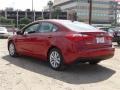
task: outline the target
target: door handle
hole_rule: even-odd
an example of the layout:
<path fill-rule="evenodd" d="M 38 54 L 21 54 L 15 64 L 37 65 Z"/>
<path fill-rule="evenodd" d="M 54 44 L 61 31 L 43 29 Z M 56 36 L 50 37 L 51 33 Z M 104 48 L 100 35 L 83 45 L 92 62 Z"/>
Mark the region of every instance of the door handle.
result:
<path fill-rule="evenodd" d="M 49 35 L 48 38 L 52 38 L 52 35 Z"/>

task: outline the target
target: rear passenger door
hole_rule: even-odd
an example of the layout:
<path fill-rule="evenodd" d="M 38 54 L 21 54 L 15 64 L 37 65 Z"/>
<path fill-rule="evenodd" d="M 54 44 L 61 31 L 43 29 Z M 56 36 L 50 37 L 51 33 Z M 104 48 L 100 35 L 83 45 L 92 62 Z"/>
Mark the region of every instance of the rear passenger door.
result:
<path fill-rule="evenodd" d="M 36 53 L 41 55 L 44 59 L 47 57 L 47 53 L 48 49 L 51 45 L 51 44 L 54 40 L 53 39 L 54 34 L 57 30 L 58 29 L 57 26 L 56 26 L 53 24 L 49 22 L 42 22 L 38 30 L 38 34 L 40 35 L 37 35 L 37 40 L 39 41 L 36 41 L 40 44 L 36 44 Z M 40 49 L 37 48 L 38 46 L 39 48 Z"/>

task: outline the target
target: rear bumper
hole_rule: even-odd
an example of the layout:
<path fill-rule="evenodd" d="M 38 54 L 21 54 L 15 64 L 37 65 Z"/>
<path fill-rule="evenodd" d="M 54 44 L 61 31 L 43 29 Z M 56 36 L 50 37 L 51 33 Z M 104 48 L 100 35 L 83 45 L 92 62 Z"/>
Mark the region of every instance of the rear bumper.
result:
<path fill-rule="evenodd" d="M 66 63 L 68 64 L 78 61 L 87 62 L 93 60 L 93 61 L 97 60 L 102 61 L 100 60 L 105 60 L 113 57 L 114 55 L 114 53 L 115 49 L 111 47 L 112 48 L 105 48 L 101 49 L 89 50 L 80 51 L 75 53 L 72 53 L 70 57 L 69 55 L 66 59 Z"/>

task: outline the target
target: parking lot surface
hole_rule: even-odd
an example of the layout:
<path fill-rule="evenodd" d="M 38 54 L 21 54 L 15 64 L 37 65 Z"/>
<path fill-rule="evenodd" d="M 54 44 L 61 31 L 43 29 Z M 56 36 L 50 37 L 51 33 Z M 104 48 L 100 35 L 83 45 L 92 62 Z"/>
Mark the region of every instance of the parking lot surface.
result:
<path fill-rule="evenodd" d="M 66 70 L 64 71 L 55 71 L 50 68 L 46 62 L 41 62 L 40 60 L 23 56 L 21 57 L 13 58 L 8 55 L 7 46 L 7 39 L 0 39 L 0 90 L 120 90 L 120 47 L 115 44 L 116 51 L 115 52 L 115 56 L 109 60 L 103 61 L 97 65 L 94 66 L 86 64 L 73 65 Z"/>

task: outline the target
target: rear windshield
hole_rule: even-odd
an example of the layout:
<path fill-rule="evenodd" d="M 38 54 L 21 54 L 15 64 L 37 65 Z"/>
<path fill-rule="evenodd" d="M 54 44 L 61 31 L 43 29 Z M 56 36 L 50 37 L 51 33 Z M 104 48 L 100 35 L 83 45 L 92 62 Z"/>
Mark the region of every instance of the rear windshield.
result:
<path fill-rule="evenodd" d="M 88 24 L 82 23 L 77 21 L 71 22 L 73 21 L 65 21 L 61 22 L 63 25 L 70 29 L 74 31 L 79 31 L 77 32 L 81 31 L 85 30 L 83 31 L 92 30 L 98 30 L 98 29 Z"/>

